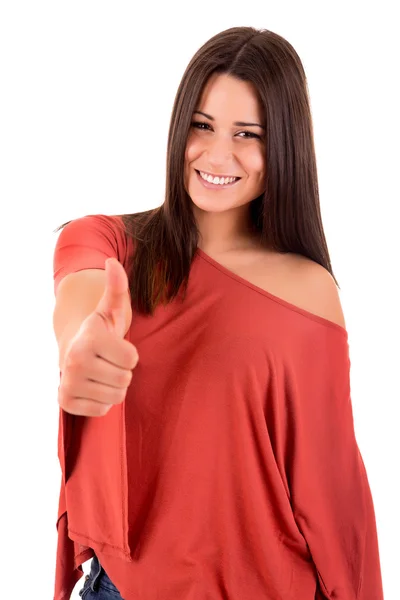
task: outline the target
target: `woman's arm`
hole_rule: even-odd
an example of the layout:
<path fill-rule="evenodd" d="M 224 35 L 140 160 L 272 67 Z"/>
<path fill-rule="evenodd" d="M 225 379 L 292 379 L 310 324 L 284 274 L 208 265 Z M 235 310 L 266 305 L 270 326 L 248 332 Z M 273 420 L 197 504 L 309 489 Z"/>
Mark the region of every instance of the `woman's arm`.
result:
<path fill-rule="evenodd" d="M 60 283 L 57 290 L 55 308 L 53 314 L 53 327 L 59 348 L 59 367 L 61 371 L 63 363 L 65 351 L 73 337 L 75 336 L 84 320 L 95 310 L 105 290 L 106 278 L 105 269 L 86 269 L 66 275 Z M 129 290 L 126 291 L 126 322 L 124 335 L 126 335 L 132 320 L 132 311 Z"/>

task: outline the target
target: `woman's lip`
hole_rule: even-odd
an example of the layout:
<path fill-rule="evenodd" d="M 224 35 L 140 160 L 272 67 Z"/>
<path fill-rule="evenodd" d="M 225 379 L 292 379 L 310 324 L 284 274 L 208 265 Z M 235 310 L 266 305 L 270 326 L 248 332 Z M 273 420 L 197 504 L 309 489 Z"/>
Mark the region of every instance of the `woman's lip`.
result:
<path fill-rule="evenodd" d="M 235 178 L 240 179 L 240 177 L 228 175 L 214 175 L 210 173 L 202 171 L 201 172 L 206 174 L 207 175 L 211 175 L 213 177 L 225 178 L 228 177 L 237 177 Z M 196 169 L 195 169 L 199 174 L 200 172 L 200 170 Z"/>
<path fill-rule="evenodd" d="M 198 170 L 195 169 L 197 176 L 198 180 L 208 189 L 211 189 L 216 191 L 228 188 L 228 187 L 232 187 L 237 184 L 240 180 L 242 178 L 238 178 L 235 182 L 224 184 L 214 184 L 207 181 L 202 178 Z"/>

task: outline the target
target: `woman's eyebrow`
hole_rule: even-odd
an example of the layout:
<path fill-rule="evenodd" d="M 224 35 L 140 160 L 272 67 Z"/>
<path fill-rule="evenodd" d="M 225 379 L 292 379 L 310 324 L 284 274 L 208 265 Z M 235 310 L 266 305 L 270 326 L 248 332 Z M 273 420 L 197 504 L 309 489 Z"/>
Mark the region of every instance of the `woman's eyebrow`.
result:
<path fill-rule="evenodd" d="M 257 123 L 249 123 L 238 121 L 233 123 L 235 124 L 233 125 L 242 127 L 243 126 L 255 126 L 259 127 L 265 131 L 265 127 Z M 201 111 L 197 110 L 193 112 L 195 113 L 193 114 L 199 114 L 204 116 L 210 120 L 212 121 L 216 120 L 213 117 Z"/>

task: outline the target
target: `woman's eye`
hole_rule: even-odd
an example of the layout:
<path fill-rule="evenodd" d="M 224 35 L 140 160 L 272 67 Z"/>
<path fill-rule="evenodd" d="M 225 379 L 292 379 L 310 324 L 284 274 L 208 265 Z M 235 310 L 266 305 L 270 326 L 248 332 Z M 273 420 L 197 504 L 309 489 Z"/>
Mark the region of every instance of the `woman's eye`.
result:
<path fill-rule="evenodd" d="M 252 138 L 256 138 L 260 139 L 262 138 L 258 135 L 252 132 L 246 131 L 242 131 L 244 132 L 240 132 L 236 135 L 238 135 L 244 139 Z M 197 128 L 201 130 L 205 130 L 209 128 L 210 128 L 209 124 L 202 122 L 193 122 L 192 121 L 191 126 Z"/>
<path fill-rule="evenodd" d="M 203 125 L 204 127 L 208 127 L 210 126 L 206 123 L 200 122 L 193 122 L 192 121 L 191 126 L 201 129 L 203 129 Z"/>
<path fill-rule="evenodd" d="M 246 131 L 244 132 L 240 132 L 244 134 L 245 134 L 251 138 L 256 138 L 261 139 L 260 136 L 252 132 L 248 132 Z"/>

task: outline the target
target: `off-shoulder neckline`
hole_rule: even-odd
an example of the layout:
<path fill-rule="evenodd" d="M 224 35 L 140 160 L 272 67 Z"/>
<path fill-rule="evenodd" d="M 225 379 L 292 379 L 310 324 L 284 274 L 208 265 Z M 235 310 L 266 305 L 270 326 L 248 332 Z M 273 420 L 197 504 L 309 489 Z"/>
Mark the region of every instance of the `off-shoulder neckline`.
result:
<path fill-rule="evenodd" d="M 340 325 L 321 316 L 315 314 L 292 303 L 282 298 L 277 296 L 266 290 L 254 284 L 230 270 L 202 250 L 201 248 L 197 247 L 197 252 L 198 256 L 206 261 L 216 268 L 225 275 L 235 280 L 249 288 L 273 301 L 278 303 L 285 307 L 317 322 L 336 330 L 346 337 L 346 340 L 348 337 L 348 331 Z"/>

